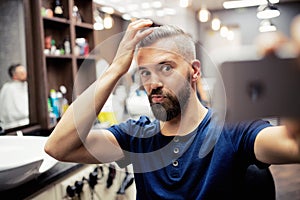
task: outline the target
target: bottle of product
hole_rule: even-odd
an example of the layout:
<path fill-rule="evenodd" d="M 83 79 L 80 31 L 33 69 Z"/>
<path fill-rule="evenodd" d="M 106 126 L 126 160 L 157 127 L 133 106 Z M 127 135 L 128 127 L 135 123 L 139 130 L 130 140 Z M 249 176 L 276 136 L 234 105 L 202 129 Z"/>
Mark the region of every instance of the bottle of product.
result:
<path fill-rule="evenodd" d="M 53 11 L 53 13 L 55 17 L 59 17 L 63 18 L 63 8 L 62 4 L 60 0 L 54 0 Z"/>
<path fill-rule="evenodd" d="M 82 18 L 79 12 L 79 10 L 77 6 L 75 5 L 73 6 L 72 15 L 76 22 L 81 23 L 82 22 Z"/>
<path fill-rule="evenodd" d="M 89 54 L 89 45 L 87 39 L 85 39 L 84 48 L 84 56 L 88 56 Z"/>
<path fill-rule="evenodd" d="M 115 113 L 113 109 L 113 95 L 110 95 L 103 107 L 101 111 L 98 116 L 98 120 L 105 126 L 117 124 L 117 119 Z"/>
<path fill-rule="evenodd" d="M 65 54 L 68 55 L 71 53 L 71 48 L 69 36 L 68 36 L 65 38 L 64 45 Z"/>
<path fill-rule="evenodd" d="M 69 106 L 68 101 L 65 97 L 65 96 L 67 92 L 67 90 L 65 86 L 63 85 L 61 85 L 59 89 L 60 89 L 60 93 L 62 94 L 62 98 L 60 102 L 60 107 L 61 111 L 60 109 L 60 114 L 61 116 L 65 113 Z"/>
<path fill-rule="evenodd" d="M 56 125 L 57 121 L 56 115 L 53 113 L 53 109 L 51 105 L 51 98 L 48 98 L 48 110 L 50 122 L 51 127 L 52 126 Z"/>
<path fill-rule="evenodd" d="M 51 41 L 51 45 L 50 54 L 54 55 L 57 49 L 55 40 L 53 38 Z"/>
<path fill-rule="evenodd" d="M 63 115 L 68 107 L 68 102 L 66 98 L 64 98 L 62 93 L 61 92 L 57 92 L 56 94 L 57 98 L 57 101 L 59 109 L 59 113 L 60 117 Z"/>
<path fill-rule="evenodd" d="M 52 111 L 55 115 L 57 119 L 58 118 L 60 117 L 59 108 L 59 103 L 57 97 L 56 91 L 53 89 L 51 89 L 50 92 L 50 98 L 52 110 Z"/>

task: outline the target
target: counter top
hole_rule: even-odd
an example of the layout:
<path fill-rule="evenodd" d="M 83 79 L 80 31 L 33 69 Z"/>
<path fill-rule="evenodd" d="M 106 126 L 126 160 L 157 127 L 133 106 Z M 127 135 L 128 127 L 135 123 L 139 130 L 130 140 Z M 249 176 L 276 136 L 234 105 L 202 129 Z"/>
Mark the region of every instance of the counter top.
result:
<path fill-rule="evenodd" d="M 53 183 L 63 177 L 74 171 L 83 167 L 85 165 L 81 164 L 73 163 L 62 162 L 58 162 L 55 166 L 46 172 L 40 175 L 36 178 L 29 181 L 21 185 L 11 189 L 3 191 L 0 191 L 0 196 L 12 200 L 17 200 L 24 199 L 30 196 L 46 187 L 50 184 Z"/>

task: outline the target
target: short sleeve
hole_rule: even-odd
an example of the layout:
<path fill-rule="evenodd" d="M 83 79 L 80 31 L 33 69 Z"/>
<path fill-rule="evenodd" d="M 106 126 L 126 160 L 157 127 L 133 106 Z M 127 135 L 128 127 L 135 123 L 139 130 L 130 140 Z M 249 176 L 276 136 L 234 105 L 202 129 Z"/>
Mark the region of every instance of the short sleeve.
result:
<path fill-rule="evenodd" d="M 232 135 L 232 142 L 234 147 L 237 152 L 237 155 L 248 164 L 254 164 L 261 168 L 270 166 L 257 160 L 254 151 L 254 146 L 255 140 L 260 131 L 264 129 L 265 128 L 272 126 L 268 121 L 262 120 L 257 120 L 255 121 L 247 122 L 243 122 L 239 123 L 233 127 L 232 127 L 231 131 L 233 132 Z"/>

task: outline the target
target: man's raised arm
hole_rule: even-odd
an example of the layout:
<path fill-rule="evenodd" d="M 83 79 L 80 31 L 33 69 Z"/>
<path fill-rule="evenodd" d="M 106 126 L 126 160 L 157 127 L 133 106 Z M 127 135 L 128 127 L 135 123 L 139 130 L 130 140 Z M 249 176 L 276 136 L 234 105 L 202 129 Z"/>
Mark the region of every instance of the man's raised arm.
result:
<path fill-rule="evenodd" d="M 91 128 L 96 117 L 105 103 L 119 79 L 127 72 L 131 64 L 136 44 L 142 39 L 152 32 L 151 28 L 141 31 L 143 28 L 151 26 L 153 22 L 145 19 L 141 19 L 130 23 L 120 44 L 114 59 L 109 68 L 89 87 L 72 103 L 55 128 L 51 134 L 45 146 L 45 150 L 48 154 L 57 159 L 63 161 L 86 163 L 98 163 L 109 162 L 120 159 L 123 155 L 123 153 L 112 133 L 106 130 L 91 131 Z"/>

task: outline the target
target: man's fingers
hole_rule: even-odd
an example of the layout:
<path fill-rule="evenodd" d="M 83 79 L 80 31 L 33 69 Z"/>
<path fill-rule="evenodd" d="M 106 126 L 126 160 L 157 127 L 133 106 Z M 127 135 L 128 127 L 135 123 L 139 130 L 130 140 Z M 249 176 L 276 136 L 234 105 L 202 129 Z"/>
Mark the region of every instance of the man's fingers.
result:
<path fill-rule="evenodd" d="M 137 43 L 148 35 L 152 33 L 154 29 L 153 27 L 149 27 L 151 28 L 147 28 L 141 31 L 138 31 L 136 34 L 135 40 L 134 43 L 137 44 Z"/>
<path fill-rule="evenodd" d="M 153 24 L 153 21 L 148 19 L 141 19 L 134 21 L 130 23 L 128 27 L 131 28 L 137 29 L 149 26 Z"/>
<path fill-rule="evenodd" d="M 128 70 L 132 61 L 135 48 L 138 42 L 148 35 L 153 31 L 153 28 L 148 28 L 154 23 L 150 20 L 146 19 L 142 19 L 130 23 L 121 42 L 120 41 L 119 47 L 116 54 L 114 59 L 113 62 L 115 62 L 118 67 L 125 72 Z"/>
<path fill-rule="evenodd" d="M 132 22 L 129 24 L 124 38 L 125 40 L 132 39 L 136 36 L 137 32 L 144 28 L 151 26 L 153 23 L 154 22 L 148 19 L 141 19 L 133 22 Z"/>

